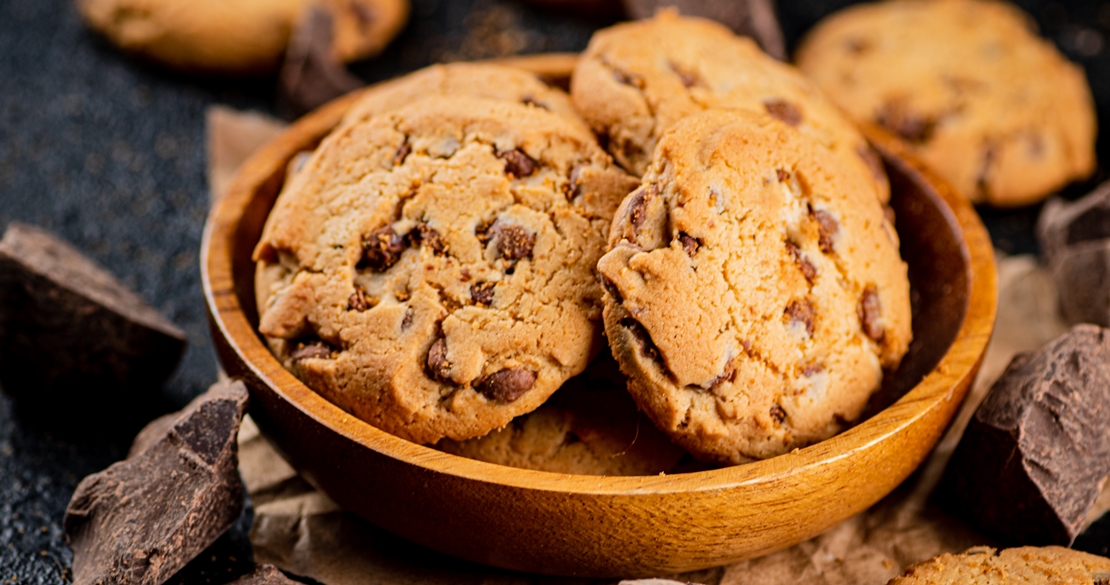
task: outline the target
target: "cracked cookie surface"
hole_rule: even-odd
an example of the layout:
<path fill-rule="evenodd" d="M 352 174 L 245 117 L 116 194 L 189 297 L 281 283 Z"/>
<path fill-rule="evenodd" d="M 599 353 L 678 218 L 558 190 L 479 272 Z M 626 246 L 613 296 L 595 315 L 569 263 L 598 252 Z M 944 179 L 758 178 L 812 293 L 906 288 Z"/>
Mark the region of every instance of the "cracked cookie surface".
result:
<path fill-rule="evenodd" d="M 447 452 L 474 459 L 519 468 L 570 474 L 619 476 L 654 475 L 674 470 L 686 452 L 673 443 L 642 414 L 626 390 L 626 379 L 611 356 L 603 351 L 582 374 L 571 379 L 543 405 L 534 411 L 516 418 L 508 425 L 485 436 L 461 442 L 448 440 L 441 441 L 436 447 Z"/>
<path fill-rule="evenodd" d="M 880 159 L 848 118 L 815 88 L 799 71 L 764 54 L 752 40 L 737 36 L 720 24 L 699 18 L 681 17 L 672 11 L 663 11 L 651 19 L 621 24 L 596 32 L 575 68 L 571 85 L 571 97 L 585 119 L 604 140 L 615 159 L 633 174 L 642 175 L 651 161 L 655 145 L 666 130 L 682 118 L 711 108 L 741 109 L 770 114 L 807 135 L 843 159 L 845 165 L 859 172 L 880 201 L 887 202 L 890 188 Z"/>
<path fill-rule="evenodd" d="M 592 268 L 603 252 L 612 213 L 636 181 L 614 165 L 588 132 L 550 112 L 520 104 L 474 97 L 430 97 L 391 112 L 345 124 L 331 134 L 286 185 L 274 208 L 255 252 L 260 329 L 283 364 L 315 391 L 347 411 L 384 430 L 419 443 L 480 436 L 537 407 L 567 379 L 582 371 L 601 346 L 601 292 Z"/>
<path fill-rule="evenodd" d="M 824 20 L 807 36 L 796 56 L 799 67 L 832 99 L 856 120 L 876 123 L 906 140 L 918 155 L 971 201 L 1003 206 L 1022 205 L 1038 201 L 1070 181 L 1086 177 L 1093 171 L 1096 122 L 1092 97 L 1082 69 L 1066 60 L 1050 42 L 1037 36 L 1031 19 L 1009 3 L 975 0 L 900 0 L 851 7 Z"/>
<path fill-rule="evenodd" d="M 1036 547 L 1031 546 L 998 550 L 986 546 L 972 548 L 960 554 L 945 554 L 907 568 L 905 574 L 890 581 L 889 585 L 932 585 L 937 584 L 984 585 L 1000 583 L 1019 583 L 1033 585 L 1103 585 L 1110 581 L 1110 559 L 1058 546 Z"/>
<path fill-rule="evenodd" d="M 860 415 L 871 393 L 879 387 L 885 369 L 896 369 L 911 339 L 908 269 L 899 257 L 897 235 L 862 178 L 812 140 L 771 116 L 740 110 L 714 110 L 686 118 L 664 134 L 640 186 L 623 201 L 610 230 L 610 249 L 597 265 L 605 286 L 605 328 L 613 353 L 630 379 L 629 391 L 660 429 L 701 459 L 734 464 L 769 457 L 830 437 Z"/>

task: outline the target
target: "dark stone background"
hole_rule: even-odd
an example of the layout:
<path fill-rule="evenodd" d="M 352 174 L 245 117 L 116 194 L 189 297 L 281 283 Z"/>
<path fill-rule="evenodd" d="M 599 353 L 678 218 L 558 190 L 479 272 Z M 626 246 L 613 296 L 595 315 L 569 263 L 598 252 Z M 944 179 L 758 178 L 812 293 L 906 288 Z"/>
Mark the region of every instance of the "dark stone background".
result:
<path fill-rule="evenodd" d="M 215 380 L 216 371 L 205 320 L 198 265 L 199 242 L 207 210 L 204 109 L 216 103 L 274 113 L 274 79 L 218 80 L 183 77 L 131 60 L 85 29 L 69 0 L 0 0 L 0 229 L 13 219 L 44 227 L 68 239 L 114 273 L 188 333 L 189 349 L 175 376 L 159 391 L 173 404 L 180 407 Z M 105 431 L 74 434 L 28 414 L 0 393 L 0 583 L 68 583 L 72 558 L 60 528 L 64 509 L 79 479 L 125 456 L 128 441 L 109 431 L 116 421 L 105 421 Z M 592 30 L 608 23 L 533 9 L 509 0 L 415 0 L 411 21 L 399 39 L 381 56 L 351 68 L 368 81 L 380 80 L 436 61 L 484 58 L 520 53 L 582 50 Z M 1110 100 L 1110 2 L 1019 2 L 1068 55 L 1086 67 L 1104 120 Z M 249 568 L 251 561 L 246 535 L 250 520 L 249 509 L 237 527 L 173 579 L 180 583 L 222 583 Z M 981 210 L 998 248 L 1008 252 L 1035 252 L 1031 231 L 1038 209 L 1005 212 Z M 785 32 L 791 45 L 820 17 L 850 2 L 842 0 L 780 1 Z M 1103 554 L 1110 552 L 1110 521 L 1103 521 L 1082 537 L 1077 547 Z M 1080 195 L 1093 181 L 1068 189 L 1068 196 Z M 1104 132 L 1098 151 L 1108 152 Z"/>

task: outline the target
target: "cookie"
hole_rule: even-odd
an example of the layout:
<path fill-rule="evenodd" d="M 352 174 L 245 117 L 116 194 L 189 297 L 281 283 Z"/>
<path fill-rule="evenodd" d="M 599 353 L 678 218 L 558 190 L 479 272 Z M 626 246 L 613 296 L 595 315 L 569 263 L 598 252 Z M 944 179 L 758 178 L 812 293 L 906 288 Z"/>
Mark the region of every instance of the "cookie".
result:
<path fill-rule="evenodd" d="M 288 44 L 292 30 L 306 16 L 311 5 L 318 4 L 330 12 L 334 23 L 333 50 L 336 61 L 348 62 L 378 54 L 396 35 L 409 17 L 409 0 L 240 0 L 233 2 L 218 0 L 77 0 L 77 8 L 89 26 L 125 50 L 175 69 L 193 73 L 235 74 L 268 74 L 277 69 Z"/>
<path fill-rule="evenodd" d="M 1105 585 L 1110 582 L 1110 559 L 1057 546 L 1041 547 L 1024 547 L 998 550 L 988 547 L 976 547 L 959 554 L 944 554 L 927 561 L 909 567 L 902 576 L 892 579 L 888 585 L 934 585 L 949 584 L 972 585 Z"/>
<path fill-rule="evenodd" d="M 607 337 L 623 372 L 630 377 L 629 392 L 658 427 L 697 457 L 724 463 L 740 463 L 774 456 L 825 439 L 856 420 L 886 371 L 897 367 L 912 337 L 907 267 L 899 257 L 897 236 L 865 179 L 813 139 L 770 115 L 742 110 L 712 110 L 683 119 L 662 136 L 640 187 L 623 201 L 610 230 L 610 249 L 597 264 L 606 286 L 604 319 Z"/>
<path fill-rule="evenodd" d="M 797 55 L 798 66 L 856 121 L 877 123 L 904 139 L 924 162 L 933 167 L 969 200 L 999 206 L 1017 206 L 1036 202 L 1072 180 L 1084 178 L 1093 171 L 1096 122 L 1091 93 L 1082 69 L 1066 60 L 1050 42 L 1036 36 L 1032 20 L 1010 3 L 974 0 L 898 0 L 851 7 L 821 22 L 805 39 Z"/>
<path fill-rule="evenodd" d="M 608 225 L 618 203 L 636 184 L 595 143 L 593 136 L 553 113 L 522 104 L 471 97 L 430 97 L 386 114 L 345 124 L 330 135 L 285 187 L 269 217 L 255 254 L 261 331 L 282 363 L 315 391 L 352 414 L 388 432 L 419 443 L 434 443 L 445 437 L 460 440 L 480 436 L 539 406 L 565 381 L 583 370 L 601 346 L 601 292 L 592 268 L 605 249 Z"/>
<path fill-rule="evenodd" d="M 570 474 L 622 476 L 637 475 L 655 475 L 672 471 L 685 454 L 643 416 L 626 390 L 626 381 L 612 357 L 603 352 L 582 374 L 571 379 L 543 405 L 536 410 L 513 420 L 509 425 L 485 436 L 461 442 L 445 440 L 436 445 L 441 450 L 473 459 L 519 468 Z"/>
<path fill-rule="evenodd" d="M 536 108 L 552 112 L 588 131 L 588 127 L 579 115 L 565 92 L 547 85 L 534 74 L 515 68 L 486 63 L 453 63 L 435 65 L 369 88 L 347 113 L 344 120 L 349 123 L 393 110 L 429 96 L 473 96 L 521 103 Z"/>
<path fill-rule="evenodd" d="M 651 19 L 618 25 L 596 32 L 573 72 L 570 95 L 583 116 L 598 134 L 607 139 L 610 152 L 621 165 L 637 176 L 644 174 L 658 140 L 667 129 L 682 118 L 712 108 L 751 110 L 770 114 L 822 144 L 866 178 L 879 201 L 887 202 L 890 190 L 882 163 L 853 124 L 798 71 L 764 54 L 749 38 L 738 37 L 718 23 L 698 18 L 681 17 L 672 11 L 663 11 Z"/>

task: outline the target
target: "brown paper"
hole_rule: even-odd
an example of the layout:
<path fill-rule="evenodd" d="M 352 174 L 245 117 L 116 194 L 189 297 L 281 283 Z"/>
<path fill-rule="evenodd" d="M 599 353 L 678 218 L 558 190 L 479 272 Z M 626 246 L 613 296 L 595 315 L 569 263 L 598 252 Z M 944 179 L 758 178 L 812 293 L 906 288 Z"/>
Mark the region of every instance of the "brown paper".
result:
<path fill-rule="evenodd" d="M 761 558 L 689 574 L 661 576 L 710 585 L 883 585 L 907 566 L 946 552 L 958 552 L 990 541 L 927 502 L 975 408 L 1015 354 L 1036 349 L 1068 329 L 1057 317 L 1055 293 L 1049 273 L 1030 256 L 999 257 L 999 311 L 995 331 L 978 379 L 953 424 L 921 469 L 896 491 L 875 506 L 811 540 Z M 509 572 L 456 559 L 410 543 L 344 511 L 298 476 L 259 434 L 256 426 L 247 418 L 240 432 L 240 471 L 255 508 L 255 520 L 250 536 L 257 562 L 273 564 L 286 571 L 330 585 L 373 583 L 384 585 L 416 585 L 445 583 L 510 585 L 541 582 L 549 585 L 603 583 L 599 581 L 552 578 Z M 277 125 L 255 116 L 221 109 L 208 113 L 211 190 L 217 194 L 254 146 L 262 145 L 275 131 Z M 1088 520 L 1093 521 L 1110 508 L 1110 488 L 1102 493 Z"/>

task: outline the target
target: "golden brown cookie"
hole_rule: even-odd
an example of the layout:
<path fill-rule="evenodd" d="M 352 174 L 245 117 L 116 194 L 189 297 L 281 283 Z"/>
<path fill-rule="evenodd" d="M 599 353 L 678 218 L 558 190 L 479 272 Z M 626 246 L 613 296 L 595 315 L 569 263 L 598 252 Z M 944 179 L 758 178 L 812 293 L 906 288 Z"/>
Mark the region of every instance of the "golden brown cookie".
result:
<path fill-rule="evenodd" d="M 88 24 L 123 49 L 178 70 L 197 73 L 236 74 L 265 74 L 276 70 L 289 42 L 291 32 L 300 20 L 306 17 L 310 6 L 316 4 L 331 12 L 334 29 L 333 53 L 337 61 L 348 62 L 378 54 L 396 35 L 408 18 L 409 0 L 78 0 L 77 7 Z"/>
<path fill-rule="evenodd" d="M 611 356 L 604 352 L 581 374 L 571 379 L 538 409 L 515 419 L 507 426 L 485 436 L 461 442 L 444 439 L 436 447 L 448 452 L 473 459 L 520 468 L 570 474 L 621 476 L 636 475 L 654 475 L 672 471 L 686 452 L 674 444 L 641 414 L 626 389 L 626 380 Z"/>
<path fill-rule="evenodd" d="M 610 250 L 597 264 L 606 286 L 604 323 L 612 350 L 630 380 L 629 391 L 656 425 L 697 457 L 729 464 L 774 456 L 828 438 L 859 417 L 871 393 L 879 387 L 884 370 L 897 367 L 911 340 L 909 289 L 906 266 L 899 257 L 897 236 L 865 179 L 817 142 L 769 115 L 742 110 L 712 110 L 683 119 L 662 136 L 640 187 L 623 201 L 610 231 Z"/>
<path fill-rule="evenodd" d="M 898 0 L 850 7 L 821 22 L 807 37 L 797 55 L 798 66 L 843 109 L 859 121 L 878 123 L 908 141 L 920 157 L 972 201 L 1014 207 L 1038 201 L 1072 180 L 1086 177 L 1093 171 L 1096 122 L 1091 94 L 1082 69 L 1066 60 L 1051 43 L 1036 36 L 1031 19 L 1010 3 L 976 0 Z"/>
<path fill-rule="evenodd" d="M 751 39 L 736 36 L 724 26 L 704 19 L 683 17 L 665 10 L 652 19 L 618 25 L 596 32 L 574 71 L 571 87 L 572 100 L 595 131 L 608 140 L 608 148 L 615 159 L 633 174 L 642 175 L 650 162 L 655 145 L 664 132 L 682 118 L 712 108 L 740 109 L 768 113 L 809 136 L 844 160 L 844 164 L 863 175 L 879 200 L 886 203 L 890 193 L 882 163 L 853 124 L 798 71 L 762 53 Z"/>
<path fill-rule="evenodd" d="M 888 585 L 1105 585 L 1110 582 L 1110 559 L 1057 546 L 1042 547 L 1026 547 L 998 550 L 988 547 L 976 547 L 957 555 L 947 553 L 930 560 L 909 567 L 904 575 L 891 580 Z"/>
<path fill-rule="evenodd" d="M 382 115 L 345 124 L 327 138 L 281 193 L 256 250 L 260 329 L 283 364 L 309 386 L 344 409 L 386 431 L 419 443 L 481 436 L 536 408 L 565 381 L 583 370 L 601 346 L 600 289 L 592 268 L 604 250 L 609 222 L 618 203 L 635 184 L 596 144 L 592 135 L 553 113 L 518 103 L 456 96 L 428 98 Z"/>

